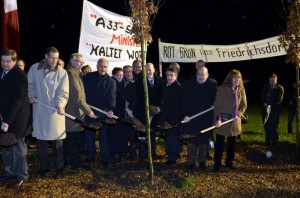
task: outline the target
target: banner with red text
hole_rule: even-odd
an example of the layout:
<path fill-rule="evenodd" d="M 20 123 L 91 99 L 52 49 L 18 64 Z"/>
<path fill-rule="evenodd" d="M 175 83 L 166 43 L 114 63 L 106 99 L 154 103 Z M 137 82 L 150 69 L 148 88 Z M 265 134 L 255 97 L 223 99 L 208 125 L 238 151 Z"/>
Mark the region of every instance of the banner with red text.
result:
<path fill-rule="evenodd" d="M 132 24 L 130 18 L 125 16 L 119 15 L 99 7 L 92 3 L 86 0 L 84 0 L 81 27 L 79 46 L 79 52 L 83 55 L 85 63 L 91 66 L 92 70 L 96 70 L 96 63 L 99 58 L 107 58 L 109 61 L 109 75 L 114 67 L 122 67 L 126 65 L 131 65 L 134 60 L 141 57 L 141 48 L 139 44 L 135 44 L 131 37 L 130 29 L 132 28 Z"/>
<path fill-rule="evenodd" d="M 171 43 L 159 42 L 159 54 L 160 62 L 195 62 L 200 59 L 204 60 L 206 62 L 225 62 L 238 61 L 249 60 L 253 59 L 266 58 L 285 55 L 286 53 L 285 49 L 281 46 L 279 40 L 278 41 L 279 36 L 273 37 L 257 41 L 251 42 L 232 45 L 207 45 L 203 44 L 195 45 L 189 45 L 177 44 Z"/>

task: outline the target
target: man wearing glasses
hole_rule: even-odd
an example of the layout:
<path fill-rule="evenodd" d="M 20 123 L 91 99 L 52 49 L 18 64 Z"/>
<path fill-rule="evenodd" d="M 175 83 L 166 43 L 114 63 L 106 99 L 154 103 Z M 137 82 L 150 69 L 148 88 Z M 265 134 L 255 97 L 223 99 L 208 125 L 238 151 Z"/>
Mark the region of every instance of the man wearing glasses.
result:
<path fill-rule="evenodd" d="M 96 117 L 86 102 L 85 89 L 84 91 L 83 77 L 81 72 L 81 68 L 82 68 L 84 64 L 82 55 L 78 53 L 73 53 L 70 57 L 70 63 L 68 67 L 67 66 L 67 71 L 69 79 L 69 98 L 68 102 L 66 106 L 66 112 L 71 115 L 84 120 L 85 115 L 88 115 L 91 119 Z M 90 167 L 82 165 L 80 157 L 80 132 L 85 129 L 78 123 L 70 119 L 66 119 L 66 130 L 67 136 L 64 140 L 64 146 L 65 154 L 64 152 L 65 162 L 70 163 L 72 170 L 83 171 L 90 169 L 88 168 Z"/>

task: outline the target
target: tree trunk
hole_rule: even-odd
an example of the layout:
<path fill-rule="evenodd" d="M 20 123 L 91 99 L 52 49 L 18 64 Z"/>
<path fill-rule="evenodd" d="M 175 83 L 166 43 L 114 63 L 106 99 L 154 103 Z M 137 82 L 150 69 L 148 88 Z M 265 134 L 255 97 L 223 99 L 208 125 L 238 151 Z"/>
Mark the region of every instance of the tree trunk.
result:
<path fill-rule="evenodd" d="M 154 182 L 154 173 L 151 147 L 151 142 L 150 133 L 151 131 L 150 126 L 151 122 L 150 122 L 149 103 L 148 88 L 147 84 L 146 65 L 147 44 L 147 41 L 144 39 L 142 39 L 142 47 L 141 45 L 142 53 L 142 65 L 143 83 L 145 103 L 146 129 L 147 148 L 148 159 L 149 163 L 149 178 L 152 186 Z"/>
<path fill-rule="evenodd" d="M 299 90 L 300 87 L 299 82 L 299 68 L 297 64 L 296 67 L 296 92 L 297 102 L 296 119 L 296 161 L 300 162 L 300 121 L 299 123 L 300 119 L 299 115 L 300 111 L 300 107 Z"/>

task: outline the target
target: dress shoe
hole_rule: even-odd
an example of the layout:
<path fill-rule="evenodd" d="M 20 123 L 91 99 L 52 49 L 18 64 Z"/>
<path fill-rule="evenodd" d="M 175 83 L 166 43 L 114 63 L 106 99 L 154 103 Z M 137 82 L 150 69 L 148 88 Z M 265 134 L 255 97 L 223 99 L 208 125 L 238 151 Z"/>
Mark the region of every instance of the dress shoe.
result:
<path fill-rule="evenodd" d="M 90 163 L 95 162 L 95 159 L 93 159 L 85 158 L 84 161 L 86 163 Z"/>
<path fill-rule="evenodd" d="M 237 168 L 235 167 L 234 166 L 232 163 L 228 163 L 230 164 L 226 164 L 226 166 L 228 169 L 235 170 Z"/>
<path fill-rule="evenodd" d="M 103 161 L 102 164 L 103 168 L 108 168 L 109 167 L 109 163 L 107 161 Z"/>
<path fill-rule="evenodd" d="M 5 175 L 0 177 L 0 182 L 5 182 L 12 179 L 13 179 L 17 178 L 13 176 L 9 176 Z"/>
<path fill-rule="evenodd" d="M 61 169 L 57 169 L 59 170 L 56 170 L 54 177 L 55 178 L 57 179 L 62 177 L 63 175 L 63 170 Z"/>
<path fill-rule="evenodd" d="M 214 172 L 220 172 L 221 166 L 219 165 L 214 165 L 213 173 Z"/>
<path fill-rule="evenodd" d="M 188 167 L 190 171 L 193 171 L 195 168 L 196 167 L 195 164 L 189 164 Z"/>
<path fill-rule="evenodd" d="M 41 169 L 36 173 L 38 174 L 42 177 L 44 177 L 49 176 L 50 170 L 51 169 Z"/>
<path fill-rule="evenodd" d="M 89 166 L 82 166 L 84 165 L 72 168 L 72 170 L 79 171 L 87 171 L 91 169 Z"/>
<path fill-rule="evenodd" d="M 21 185 L 22 187 L 22 185 L 24 182 L 24 180 L 16 180 L 16 182 L 11 186 L 14 188 L 19 188 Z"/>
<path fill-rule="evenodd" d="M 205 163 L 201 162 L 199 165 L 199 169 L 201 170 L 205 170 L 206 168 L 206 167 Z"/>
<path fill-rule="evenodd" d="M 169 160 L 167 161 L 163 164 L 170 166 L 172 166 L 176 164 L 176 161 L 174 160 Z"/>

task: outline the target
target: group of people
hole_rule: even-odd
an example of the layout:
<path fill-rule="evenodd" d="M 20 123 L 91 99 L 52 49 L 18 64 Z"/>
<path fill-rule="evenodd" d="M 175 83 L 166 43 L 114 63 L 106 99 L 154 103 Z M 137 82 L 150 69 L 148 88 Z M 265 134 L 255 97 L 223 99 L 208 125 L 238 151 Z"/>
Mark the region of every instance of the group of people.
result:
<path fill-rule="evenodd" d="M 5 93 L 0 96 L 0 112 L 3 118 L 1 126 L 1 131 L 15 134 L 18 143 L 10 147 L 2 147 L 2 155 L 5 173 L 0 179 L 1 183 L 15 178 L 17 187 L 29 178 L 26 158 L 27 150 L 24 138 L 32 132 L 32 137 L 37 138 L 37 149 L 40 162 L 40 168 L 38 172 L 42 177 L 49 175 L 51 166 L 48 154 L 48 144 L 51 143 L 55 173 L 55 178 L 63 175 L 65 165 L 69 164 L 73 170 L 82 171 L 89 170 L 87 163 L 94 162 L 96 158 L 96 144 L 97 130 L 92 127 L 83 127 L 82 123 L 90 123 L 101 122 L 98 136 L 100 149 L 100 157 L 103 167 L 107 167 L 111 161 L 120 162 L 124 153 L 128 154 L 131 159 L 139 158 L 142 162 L 147 159 L 147 147 L 145 142 L 139 140 L 147 135 L 120 121 L 126 118 L 135 118 L 145 125 L 147 121 L 145 111 L 146 111 L 142 67 L 142 62 L 134 59 L 133 64 L 114 68 L 111 76 L 107 73 L 109 68 L 109 61 L 101 57 L 97 62 L 97 71 L 91 71 L 90 67 L 84 65 L 83 55 L 76 53 L 72 54 L 66 68 L 59 66 L 59 51 L 54 47 L 46 48 L 45 59 L 32 65 L 27 74 L 18 67 L 17 60 L 17 53 L 13 50 L 6 50 L 1 53 L 1 71 L 0 89 Z M 179 77 L 180 67 L 178 63 L 173 63 L 165 70 L 165 80 L 156 75 L 154 64 L 149 62 L 145 66 L 149 104 L 155 111 L 150 114 L 151 142 L 151 151 L 152 157 L 156 158 L 156 130 L 166 122 L 172 127 L 160 129 L 165 139 L 166 165 L 174 165 L 180 156 L 182 145 L 180 138 L 183 133 L 191 136 L 186 139 L 187 145 L 187 161 L 189 169 L 193 170 L 198 167 L 201 171 L 206 168 L 206 161 L 209 145 L 209 140 L 213 139 L 213 130 L 204 130 L 214 125 L 216 134 L 214 158 L 214 172 L 220 171 L 222 163 L 224 142 L 227 137 L 227 153 L 225 163 L 227 168 L 234 169 L 235 147 L 236 138 L 241 132 L 241 118 L 247 107 L 247 101 L 241 73 L 237 70 L 231 70 L 227 75 L 222 85 L 218 87 L 217 81 L 209 77 L 209 73 L 204 61 L 200 60 L 196 62 L 196 75 L 186 80 Z M 273 107 L 265 130 L 274 130 L 270 124 L 278 121 L 275 108 L 278 100 L 272 98 L 271 91 L 276 90 L 281 97 L 281 86 L 265 87 L 262 96 L 266 107 Z M 266 142 L 275 143 L 279 139 L 271 132 L 266 132 Z M 117 119 L 116 123 L 110 124 L 104 123 L 108 119 Z M 81 160 L 81 152 L 85 152 L 85 160 Z"/>

